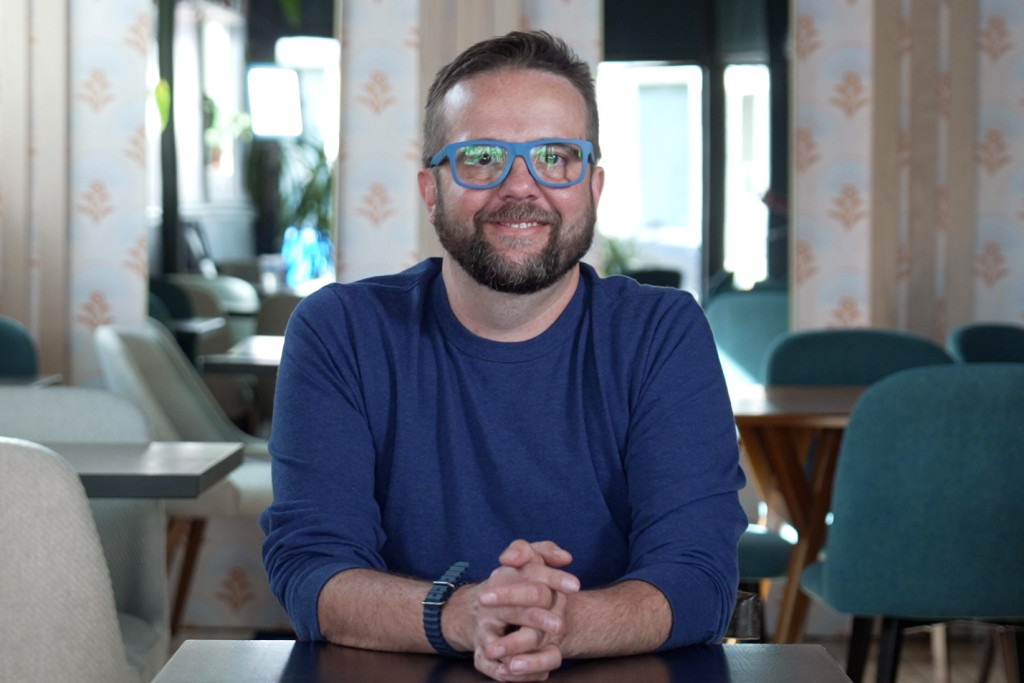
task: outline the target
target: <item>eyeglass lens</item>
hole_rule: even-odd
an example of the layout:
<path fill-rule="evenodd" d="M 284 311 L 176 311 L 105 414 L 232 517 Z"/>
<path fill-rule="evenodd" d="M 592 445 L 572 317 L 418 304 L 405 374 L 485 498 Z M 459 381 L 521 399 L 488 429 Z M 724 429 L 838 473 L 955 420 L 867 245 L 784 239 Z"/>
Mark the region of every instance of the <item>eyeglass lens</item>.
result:
<path fill-rule="evenodd" d="M 579 145 L 568 143 L 544 143 L 532 147 L 529 152 L 529 162 L 536 176 L 544 182 L 558 185 L 572 183 L 580 177 L 584 168 L 583 152 Z M 495 182 L 505 172 L 506 166 L 512 163 L 510 151 L 502 146 L 490 144 L 470 144 L 458 148 L 455 155 L 456 163 L 453 169 L 460 181 L 469 185 L 487 185 Z"/>

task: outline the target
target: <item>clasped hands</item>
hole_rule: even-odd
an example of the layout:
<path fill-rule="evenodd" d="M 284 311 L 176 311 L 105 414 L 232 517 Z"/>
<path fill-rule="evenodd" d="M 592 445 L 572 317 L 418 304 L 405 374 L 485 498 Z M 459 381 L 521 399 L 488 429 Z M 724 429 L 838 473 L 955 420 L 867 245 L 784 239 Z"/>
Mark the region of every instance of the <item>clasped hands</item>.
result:
<path fill-rule="evenodd" d="M 467 588 L 473 591 L 471 610 L 476 618 L 473 638 L 475 667 L 493 679 L 504 681 L 528 681 L 543 680 L 562 664 L 562 642 L 566 632 L 566 607 L 569 595 L 581 589 L 577 577 L 561 569 L 572 561 L 572 554 L 550 541 L 531 543 L 517 539 L 507 547 L 499 557 L 500 566 L 494 570 L 486 581 Z"/>

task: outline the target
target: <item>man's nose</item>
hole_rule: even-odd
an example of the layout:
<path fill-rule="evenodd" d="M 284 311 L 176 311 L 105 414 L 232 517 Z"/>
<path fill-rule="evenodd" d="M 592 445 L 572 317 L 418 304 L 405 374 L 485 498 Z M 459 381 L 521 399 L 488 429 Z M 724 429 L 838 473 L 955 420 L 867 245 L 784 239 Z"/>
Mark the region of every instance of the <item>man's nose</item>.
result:
<path fill-rule="evenodd" d="M 508 175 L 502 183 L 500 187 L 502 194 L 513 196 L 533 196 L 537 194 L 538 190 L 538 184 L 531 174 L 527 164 L 527 160 L 520 155 L 514 158 Z"/>

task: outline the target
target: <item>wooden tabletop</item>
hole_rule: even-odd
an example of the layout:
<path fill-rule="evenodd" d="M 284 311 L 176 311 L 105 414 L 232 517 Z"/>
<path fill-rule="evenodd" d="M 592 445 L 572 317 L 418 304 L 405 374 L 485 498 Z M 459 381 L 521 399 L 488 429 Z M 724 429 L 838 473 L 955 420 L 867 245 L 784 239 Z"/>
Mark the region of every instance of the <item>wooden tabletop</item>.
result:
<path fill-rule="evenodd" d="M 67 460 L 78 473 L 88 496 L 94 498 L 194 498 L 221 480 L 242 463 L 242 444 L 234 442 L 153 442 L 148 444 L 102 443 L 43 443 Z"/>
<path fill-rule="evenodd" d="M 241 340 L 230 348 L 227 352 L 203 356 L 200 366 L 203 372 L 218 373 L 238 373 L 267 374 L 276 373 L 279 366 L 283 349 L 284 335 L 254 335 Z"/>
<path fill-rule="evenodd" d="M 737 423 L 755 421 L 762 423 L 783 422 L 789 424 L 797 423 L 822 428 L 844 428 L 852 409 L 866 387 L 858 386 L 770 386 L 750 385 L 730 390 L 732 407 Z"/>
<path fill-rule="evenodd" d="M 470 660 L 452 660 L 430 655 L 374 652 L 321 643 L 281 640 L 188 640 L 180 647 L 155 679 L 153 683 L 271 683 L 324 681 L 410 683 L 482 683 L 490 680 L 475 670 Z M 819 645 L 781 645 L 740 644 L 732 645 L 698 646 L 649 655 L 567 662 L 547 679 L 556 683 L 666 683 L 698 681 L 702 683 L 790 683 L 797 681 L 836 683 L 849 681 L 836 661 Z"/>

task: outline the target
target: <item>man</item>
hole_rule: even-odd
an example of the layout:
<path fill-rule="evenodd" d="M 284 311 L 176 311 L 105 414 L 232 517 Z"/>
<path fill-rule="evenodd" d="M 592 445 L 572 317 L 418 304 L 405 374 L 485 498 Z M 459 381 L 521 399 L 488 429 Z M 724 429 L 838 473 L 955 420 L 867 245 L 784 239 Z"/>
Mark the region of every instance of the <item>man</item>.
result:
<path fill-rule="evenodd" d="M 731 615 L 737 581 L 736 542 L 746 523 L 736 495 L 743 482 L 730 406 L 712 339 L 699 305 L 684 291 L 642 286 L 623 277 L 602 279 L 581 259 L 590 246 L 605 173 L 599 165 L 597 111 L 589 69 L 560 41 L 544 33 L 514 33 L 474 45 L 441 71 L 428 94 L 420 191 L 446 254 L 399 274 L 324 288 L 301 302 L 290 322 L 278 380 L 273 435 L 274 504 L 263 514 L 264 559 L 274 591 L 290 614 L 299 637 L 374 649 L 471 655 L 478 670 L 500 681 L 542 680 L 566 658 L 621 655 L 720 639 Z"/>

